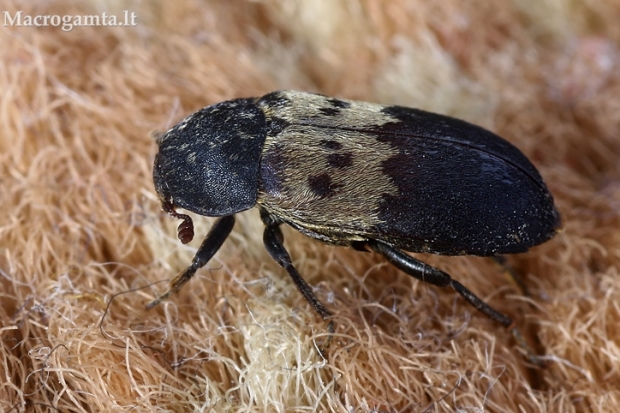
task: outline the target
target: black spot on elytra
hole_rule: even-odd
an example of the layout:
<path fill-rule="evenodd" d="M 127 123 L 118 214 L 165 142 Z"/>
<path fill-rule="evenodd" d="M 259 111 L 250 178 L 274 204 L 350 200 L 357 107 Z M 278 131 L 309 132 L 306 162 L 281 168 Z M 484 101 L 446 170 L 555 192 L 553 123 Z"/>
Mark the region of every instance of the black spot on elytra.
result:
<path fill-rule="evenodd" d="M 309 177 L 308 182 L 310 190 L 318 197 L 325 198 L 333 194 L 333 191 L 341 186 L 333 184 L 331 178 L 328 173 L 324 173 L 319 175 Z"/>
<path fill-rule="evenodd" d="M 291 124 L 284 119 L 277 117 L 271 117 L 267 119 L 266 124 L 267 136 L 275 136 L 279 134 L 286 128 Z"/>
<path fill-rule="evenodd" d="M 352 166 L 353 160 L 353 155 L 350 153 L 334 153 L 327 156 L 328 165 L 331 167 L 341 169 L 346 168 Z"/>
<path fill-rule="evenodd" d="M 291 100 L 287 97 L 281 91 L 277 91 L 268 94 L 258 99 L 257 104 L 260 105 L 266 105 L 271 108 L 278 109 L 286 108 L 291 105 Z"/>
<path fill-rule="evenodd" d="M 335 98 L 331 98 L 327 100 L 334 108 L 336 108 L 345 109 L 350 107 L 351 106 L 349 102 L 346 102 Z"/>
<path fill-rule="evenodd" d="M 333 150 L 338 150 L 342 148 L 342 144 L 339 142 L 332 140 L 322 140 L 321 139 L 320 144 L 323 148 Z"/>
<path fill-rule="evenodd" d="M 337 108 L 319 108 L 319 112 L 324 115 L 327 116 L 336 116 L 340 114 L 341 110 Z"/>

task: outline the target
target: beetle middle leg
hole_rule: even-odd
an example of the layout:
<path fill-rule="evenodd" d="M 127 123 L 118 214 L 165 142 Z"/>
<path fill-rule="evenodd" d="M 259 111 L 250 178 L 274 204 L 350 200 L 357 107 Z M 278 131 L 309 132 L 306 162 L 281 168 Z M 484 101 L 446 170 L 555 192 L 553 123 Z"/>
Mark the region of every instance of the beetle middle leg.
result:
<path fill-rule="evenodd" d="M 422 262 L 387 244 L 374 240 L 370 240 L 366 243 L 372 250 L 382 255 L 393 265 L 400 270 L 413 277 L 425 282 L 441 287 L 451 287 L 475 308 L 491 319 L 499 323 L 511 332 L 519 344 L 525 351 L 529 360 L 536 365 L 541 366 L 544 364 L 543 360 L 533 352 L 523 337 L 510 318 L 491 307 L 460 283 L 452 278 L 449 274 Z"/>
<path fill-rule="evenodd" d="M 168 290 L 150 303 L 146 307 L 150 309 L 156 306 L 163 300 L 180 290 L 184 284 L 188 282 L 195 274 L 197 270 L 206 265 L 209 261 L 221 247 L 228 236 L 234 227 L 235 219 L 233 215 L 220 217 L 215 223 L 207 235 L 193 258 L 191 265 L 178 275 L 170 282 Z"/>
<path fill-rule="evenodd" d="M 531 297 L 529 290 L 522 277 L 516 273 L 512 267 L 508 263 L 505 256 L 495 256 L 491 257 L 495 263 L 499 266 L 504 274 L 520 289 L 521 293 L 527 297 Z"/>
<path fill-rule="evenodd" d="M 266 249 L 270 255 L 282 268 L 286 270 L 303 296 L 312 306 L 317 313 L 326 321 L 332 314 L 319 300 L 312 291 L 312 289 L 302 277 L 293 265 L 290 257 L 283 244 L 283 235 L 280 227 L 280 223 L 276 221 L 265 211 L 261 209 L 261 218 L 266 226 L 264 231 L 263 240 Z M 331 342 L 334 329 L 333 321 L 330 320 L 328 324 L 329 337 L 323 347 L 328 347 Z"/>

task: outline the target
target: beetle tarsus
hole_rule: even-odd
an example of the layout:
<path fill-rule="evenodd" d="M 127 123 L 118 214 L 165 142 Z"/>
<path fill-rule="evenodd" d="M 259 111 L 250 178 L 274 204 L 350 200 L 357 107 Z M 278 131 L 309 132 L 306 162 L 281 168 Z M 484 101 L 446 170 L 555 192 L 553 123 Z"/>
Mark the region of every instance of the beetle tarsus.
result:
<path fill-rule="evenodd" d="M 520 347 L 524 350 L 526 354 L 526 358 L 533 364 L 538 367 L 542 368 L 546 368 L 548 366 L 548 362 L 534 352 L 518 329 L 513 325 L 508 328 Z"/>
<path fill-rule="evenodd" d="M 327 358 L 327 350 L 330 346 L 334 336 L 335 328 L 334 321 L 330 320 L 327 325 L 328 335 L 327 339 L 318 347 L 320 353 L 323 358 Z"/>

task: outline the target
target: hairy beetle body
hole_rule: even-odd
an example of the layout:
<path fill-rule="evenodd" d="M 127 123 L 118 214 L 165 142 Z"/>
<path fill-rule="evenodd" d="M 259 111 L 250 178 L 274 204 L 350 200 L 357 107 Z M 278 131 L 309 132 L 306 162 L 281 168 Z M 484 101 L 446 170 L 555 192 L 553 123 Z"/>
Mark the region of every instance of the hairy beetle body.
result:
<path fill-rule="evenodd" d="M 338 100 L 299 92 L 276 92 L 259 99 L 257 104 L 265 114 L 268 131 L 260 164 L 258 204 L 301 231 L 315 238 L 335 244 L 378 239 L 412 252 L 427 252 L 449 255 L 467 254 L 484 256 L 521 252 L 550 238 L 559 224 L 551 196 L 537 171 L 525 156 L 508 142 L 481 128 L 456 119 L 408 108 Z"/>
<path fill-rule="evenodd" d="M 258 205 L 265 225 L 265 245 L 272 256 L 293 278 L 299 289 L 324 319 L 330 315 L 294 268 L 283 245 L 279 225 L 284 222 L 311 237 L 332 244 L 375 250 L 408 274 L 439 286 L 451 286 L 478 309 L 508 327 L 511 320 L 492 309 L 448 275 L 398 251 L 425 252 L 448 255 L 466 254 L 484 256 L 522 252 L 551 238 L 560 227 L 560 218 L 552 198 L 536 168 L 516 147 L 487 130 L 460 120 L 409 108 L 343 100 L 303 92 L 279 91 L 261 97 L 228 101 L 204 108 L 182 121 L 159 139 L 159 152 L 155 159 L 154 183 L 165 210 L 184 220 L 179 235 L 185 243 L 192 236 L 191 218 L 175 212 L 177 206 L 202 215 L 222 217 L 205 239 L 191 266 L 174 280 L 169 291 L 160 299 L 177 290 L 216 253 L 232 228 L 234 214 Z"/>

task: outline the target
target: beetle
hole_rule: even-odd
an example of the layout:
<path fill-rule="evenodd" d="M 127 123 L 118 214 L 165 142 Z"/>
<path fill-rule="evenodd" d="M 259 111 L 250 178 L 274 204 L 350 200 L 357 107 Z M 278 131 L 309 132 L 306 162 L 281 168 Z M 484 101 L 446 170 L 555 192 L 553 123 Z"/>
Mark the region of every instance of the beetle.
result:
<path fill-rule="evenodd" d="M 185 244 L 194 236 L 192 218 L 175 210 L 179 207 L 203 216 L 218 217 L 193 258 L 191 265 L 172 280 L 167 291 L 149 304 L 150 308 L 180 289 L 216 253 L 233 229 L 236 213 L 258 206 L 265 226 L 263 240 L 268 253 L 291 277 L 301 293 L 324 320 L 333 315 L 317 298 L 293 265 L 291 258 L 284 246 L 280 224 L 287 224 L 310 237 L 329 244 L 378 253 L 394 266 L 411 276 L 436 286 L 452 288 L 479 311 L 512 331 L 520 344 L 527 348 L 510 318 L 491 307 L 448 274 L 409 255 L 403 251 L 453 255 L 496 256 L 523 252 L 552 238 L 559 231 L 561 220 L 552 196 L 535 167 L 516 147 L 490 131 L 458 119 L 411 108 L 346 100 L 297 91 L 276 91 L 260 97 L 235 99 L 208 106 L 187 117 L 159 138 L 153 173 L 154 184 L 164 211 L 184 221 L 179 225 L 178 237 Z"/>

